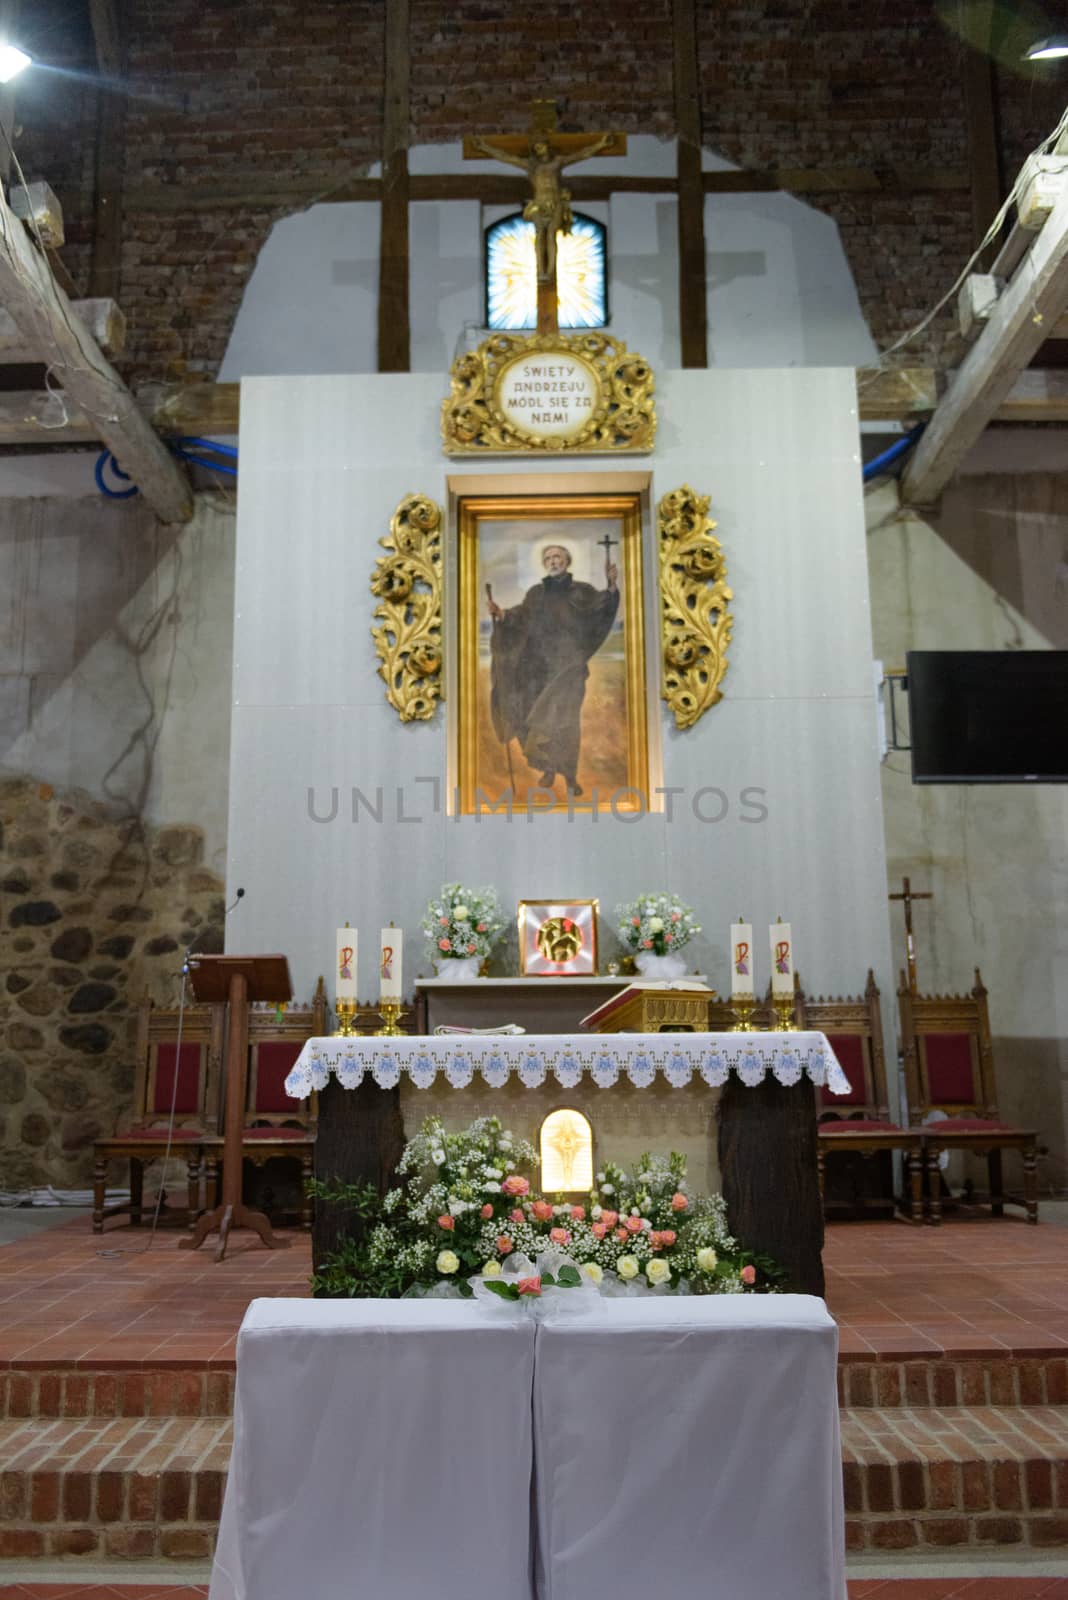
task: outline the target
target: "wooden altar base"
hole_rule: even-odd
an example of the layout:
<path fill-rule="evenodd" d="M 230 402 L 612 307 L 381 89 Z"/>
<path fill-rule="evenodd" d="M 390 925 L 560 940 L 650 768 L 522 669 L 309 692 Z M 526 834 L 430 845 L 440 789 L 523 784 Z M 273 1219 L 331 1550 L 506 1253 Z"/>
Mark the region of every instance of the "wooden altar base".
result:
<path fill-rule="evenodd" d="M 251 1299 L 264 1295 L 306 1296 L 310 1259 L 309 1236 L 292 1231 L 290 1250 L 265 1254 L 254 1236 L 237 1235 L 224 1263 L 178 1250 L 175 1234 L 159 1236 L 146 1253 L 146 1231 L 115 1225 L 93 1237 L 86 1216 L 0 1251 L 0 1558 L 207 1560 L 213 1546 L 228 1459 L 237 1328 Z M 1014 1546 L 1068 1554 L 1068 1228 L 980 1218 L 946 1223 L 937 1232 L 896 1224 L 831 1224 L 824 1253 L 829 1305 L 841 1324 L 839 1365 L 848 1543 L 853 1552 L 967 1550 Z"/>

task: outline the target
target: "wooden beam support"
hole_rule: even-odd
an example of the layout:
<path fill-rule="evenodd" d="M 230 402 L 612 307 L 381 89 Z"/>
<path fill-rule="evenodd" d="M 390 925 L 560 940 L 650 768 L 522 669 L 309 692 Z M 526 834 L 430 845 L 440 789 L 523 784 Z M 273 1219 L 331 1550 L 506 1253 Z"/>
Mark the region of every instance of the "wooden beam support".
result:
<path fill-rule="evenodd" d="M 409 220 L 409 174 L 408 170 L 410 49 L 410 0 L 385 0 L 385 68 L 378 310 L 378 371 L 383 372 L 405 372 L 410 370 Z"/>
<path fill-rule="evenodd" d="M 1005 289 L 994 312 L 955 375 L 908 464 L 902 479 L 902 500 L 920 506 L 934 502 L 1001 406 L 1068 304 L 1068 180 L 1064 181 L 1059 199 L 1020 270 Z"/>
<path fill-rule="evenodd" d="M 695 0 L 672 0 L 673 77 L 677 148 L 678 201 L 677 206 L 681 364 L 683 368 L 705 368 L 707 364 L 707 290 L 704 221 L 704 190 L 702 178 L 702 136 L 698 68 Z"/>
<path fill-rule="evenodd" d="M 915 420 L 930 414 L 938 403 L 938 374 L 932 367 L 911 368 L 857 369 L 857 380 L 859 417 L 861 421 L 898 421 Z"/>
<path fill-rule="evenodd" d="M 91 421 L 95 432 L 109 447 L 161 520 L 184 523 L 193 515 L 193 498 L 188 479 L 139 411 L 132 396 L 72 311 L 68 297 L 57 287 L 47 265 L 0 194 L 0 300 L 28 342 L 36 345 L 41 359 L 49 365 L 64 388 L 64 404 L 80 409 Z"/>
<path fill-rule="evenodd" d="M 91 296 L 118 296 L 121 276 L 122 202 L 126 98 L 120 85 L 124 75 L 125 63 L 119 8 L 123 0 L 88 0 L 101 83 L 97 89 L 93 229 L 89 290 Z"/>
<path fill-rule="evenodd" d="M 92 299 L 71 302 L 70 310 L 104 352 L 112 355 L 121 354 L 125 346 L 126 320 L 118 306 L 111 299 Z M 0 366 L 35 364 L 44 360 L 40 338 L 28 339 L 7 311 L 0 309 Z"/>

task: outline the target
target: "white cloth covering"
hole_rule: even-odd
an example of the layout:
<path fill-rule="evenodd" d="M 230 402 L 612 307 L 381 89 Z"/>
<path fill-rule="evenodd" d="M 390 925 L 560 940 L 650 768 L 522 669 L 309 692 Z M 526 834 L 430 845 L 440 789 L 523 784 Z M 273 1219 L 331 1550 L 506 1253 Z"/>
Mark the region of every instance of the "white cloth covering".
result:
<path fill-rule="evenodd" d="M 531 1398 L 536 1325 L 527 1318 L 488 1317 L 470 1301 L 323 1301 L 260 1298 L 251 1303 L 239 1334 L 233 1451 L 209 1600 L 531 1600 Z"/>
<path fill-rule="evenodd" d="M 550 1074 L 562 1088 L 574 1088 L 586 1073 L 601 1089 L 613 1086 L 622 1075 L 637 1087 L 650 1087 L 659 1072 L 674 1087 L 685 1087 L 695 1075 L 711 1087 L 721 1087 L 732 1070 L 748 1087 L 761 1083 L 769 1072 L 783 1085 L 797 1084 L 803 1076 L 838 1093 L 849 1093 L 850 1084 L 823 1033 L 796 1032 L 660 1034 L 476 1036 L 318 1037 L 307 1041 L 285 1081 L 286 1094 L 298 1100 L 325 1088 L 332 1073 L 345 1088 L 355 1088 L 369 1075 L 381 1088 L 396 1087 L 403 1074 L 418 1088 L 428 1088 L 442 1072 L 453 1088 L 467 1087 L 477 1072 L 490 1087 L 501 1088 L 514 1076 L 527 1087 L 539 1088 Z"/>
<path fill-rule="evenodd" d="M 845 1600 L 843 1505 L 836 1379 L 837 1330 L 820 1299 L 794 1295 L 601 1300 L 587 1316 L 539 1325 L 534 1395 L 539 1600 L 779 1600 Z"/>

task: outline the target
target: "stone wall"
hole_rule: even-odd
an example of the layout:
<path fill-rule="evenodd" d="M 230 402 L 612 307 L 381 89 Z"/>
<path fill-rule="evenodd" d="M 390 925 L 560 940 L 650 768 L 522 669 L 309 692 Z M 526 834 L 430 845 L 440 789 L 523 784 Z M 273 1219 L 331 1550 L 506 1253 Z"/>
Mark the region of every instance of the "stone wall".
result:
<path fill-rule="evenodd" d="M 182 953 L 188 945 L 205 952 L 222 950 L 223 881 L 202 864 L 204 836 L 197 826 L 152 828 L 78 792 L 62 793 L 29 777 L 0 779 L 3 875 L 0 884 L 4 983 L 2 1052 L 0 1056 L 0 1190 L 36 1186 L 81 1187 L 90 1180 L 93 1141 L 131 1115 L 134 1080 L 136 1008 L 146 994 L 158 1004 L 176 1004 Z"/>
<path fill-rule="evenodd" d="M 366 172 L 381 155 L 385 6 L 381 0 L 236 5 L 226 0 L 147 0 L 126 10 L 127 76 L 123 248 L 116 294 L 130 321 L 128 372 L 135 380 L 217 371 L 249 273 L 274 221 Z M 915 0 L 786 0 L 749 0 L 745 5 L 699 5 L 699 72 L 705 144 L 739 166 L 831 169 L 827 190 L 808 197 L 839 223 L 869 327 L 882 344 L 900 335 L 948 288 L 969 253 L 973 233 L 962 73 L 964 46 L 951 25 L 954 9 Z M 555 95 L 567 127 L 605 126 L 666 137 L 674 133 L 670 0 L 549 0 L 530 11 L 494 0 L 412 0 L 411 142 L 454 142 L 461 133 L 525 127 L 531 95 Z M 70 270 L 85 284 L 90 260 L 95 97 L 83 79 L 41 73 L 19 85 L 20 156 L 30 176 L 47 177 L 65 205 Z M 1064 78 L 1056 64 L 1021 64 L 1028 22 L 999 15 L 997 96 L 1006 177 L 1056 120 L 1064 104 Z M 42 59 L 83 72 L 92 69 L 92 38 L 59 0 L 39 0 L 34 12 Z M 942 352 L 954 324 L 946 315 L 911 349 L 916 360 Z M 834 172 L 878 173 L 876 188 L 834 176 Z"/>

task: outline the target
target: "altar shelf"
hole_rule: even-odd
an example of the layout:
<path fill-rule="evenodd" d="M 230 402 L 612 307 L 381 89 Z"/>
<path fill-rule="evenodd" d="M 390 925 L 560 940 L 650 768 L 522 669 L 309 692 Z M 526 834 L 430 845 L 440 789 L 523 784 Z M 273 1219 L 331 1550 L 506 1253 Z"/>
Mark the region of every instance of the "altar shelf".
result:
<path fill-rule="evenodd" d="M 394 1088 L 404 1075 L 418 1088 L 429 1088 L 441 1072 L 455 1089 L 468 1086 L 477 1072 L 490 1087 L 501 1088 L 514 1076 L 528 1088 L 539 1088 L 551 1074 L 562 1088 L 574 1088 L 586 1073 L 600 1088 L 612 1087 L 622 1075 L 638 1088 L 651 1086 L 658 1072 L 674 1087 L 685 1087 L 695 1075 L 711 1087 L 722 1087 L 732 1071 L 747 1086 L 759 1085 L 769 1073 L 783 1086 L 797 1084 L 803 1076 L 837 1094 L 848 1094 L 851 1088 L 825 1036 L 817 1032 L 653 1035 L 612 1035 L 610 1041 L 579 1035 L 468 1036 L 387 1038 L 375 1037 L 321 1037 L 308 1040 L 285 1081 L 286 1094 L 298 1101 L 325 1087 L 332 1073 L 344 1088 L 355 1089 L 369 1075 L 380 1088 Z"/>

